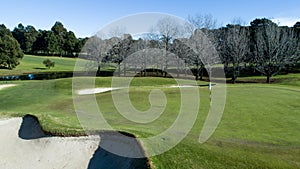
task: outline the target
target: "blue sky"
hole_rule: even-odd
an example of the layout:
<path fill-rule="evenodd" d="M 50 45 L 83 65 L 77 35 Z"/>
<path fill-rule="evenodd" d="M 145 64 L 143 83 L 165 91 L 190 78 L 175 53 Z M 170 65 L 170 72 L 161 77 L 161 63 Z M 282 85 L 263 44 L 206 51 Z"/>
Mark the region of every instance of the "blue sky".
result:
<path fill-rule="evenodd" d="M 91 36 L 99 30 L 106 24 L 121 17 L 133 14 L 145 12 L 161 12 L 170 14 L 185 18 L 189 15 L 200 14 L 211 14 L 217 19 L 220 24 L 227 24 L 234 18 L 238 17 L 248 23 L 254 19 L 263 17 L 272 18 L 282 25 L 293 25 L 297 20 L 300 21 L 300 0 L 226 0 L 172 0 L 110 0 L 106 1 L 102 0 L 46 0 L 42 1 L 38 0 L 16 0 L 12 1 L 1 1 L 0 22 L 12 30 L 19 23 L 23 23 L 23 25 L 32 25 L 37 29 L 50 29 L 56 21 L 61 21 L 68 30 L 72 30 L 79 37 Z"/>

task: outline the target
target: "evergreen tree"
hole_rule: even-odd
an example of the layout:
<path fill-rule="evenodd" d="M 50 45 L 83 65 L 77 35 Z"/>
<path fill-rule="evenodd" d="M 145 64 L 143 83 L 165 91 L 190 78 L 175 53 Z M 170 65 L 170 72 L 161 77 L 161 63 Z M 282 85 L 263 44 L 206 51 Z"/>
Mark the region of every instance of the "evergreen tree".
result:
<path fill-rule="evenodd" d="M 4 24 L 0 25 L 0 66 L 3 67 L 10 69 L 12 69 L 16 67 L 19 63 L 19 60 L 23 57 L 23 53 L 18 42 L 12 35 L 12 34 L 9 29 L 6 28 Z"/>

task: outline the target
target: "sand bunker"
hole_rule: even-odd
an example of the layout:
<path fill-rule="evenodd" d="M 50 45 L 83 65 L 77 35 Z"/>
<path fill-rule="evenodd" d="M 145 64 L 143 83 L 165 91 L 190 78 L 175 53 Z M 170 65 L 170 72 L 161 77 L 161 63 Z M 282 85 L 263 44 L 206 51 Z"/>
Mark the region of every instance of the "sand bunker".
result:
<path fill-rule="evenodd" d="M 16 86 L 16 84 L 1 84 L 0 86 L 0 90 L 4 89 L 5 88 Z"/>
<path fill-rule="evenodd" d="M 168 88 L 186 88 L 197 87 L 199 86 L 191 85 L 172 85 Z"/>
<path fill-rule="evenodd" d="M 22 118 L 15 118 L 3 120 L 0 120 L 0 168 L 19 169 L 32 169 L 36 168 L 51 169 L 120 169 L 149 169 L 149 163 L 147 158 L 141 159 L 127 158 L 118 156 L 107 151 L 101 148 L 102 145 L 112 141 L 117 148 L 121 146 L 114 143 L 118 143 L 118 137 L 115 136 L 114 132 L 102 133 L 100 135 L 96 135 L 84 137 L 58 137 L 47 135 L 42 129 L 36 117 L 29 115 Z M 143 150 L 136 141 L 134 147 L 143 153 Z M 132 149 L 132 145 L 124 145 L 120 145 L 129 151 Z"/>
<path fill-rule="evenodd" d="M 91 89 L 83 89 L 78 91 L 78 95 L 85 95 L 96 94 L 103 93 L 114 90 L 118 90 L 122 88 L 93 88 Z M 167 87 L 168 88 L 184 88 L 197 87 L 199 86 L 191 85 L 172 85 Z"/>
<path fill-rule="evenodd" d="M 26 140 L 19 137 L 19 129 L 22 123 L 22 118 L 14 118 L 12 119 L 4 120 L 0 121 L 0 145 L 1 149 L 0 154 L 0 168 L 19 169 L 33 169 L 31 168 L 56 169 L 69 168 L 80 169 L 87 168 L 90 159 L 93 155 L 94 151 L 98 148 L 100 138 L 96 136 L 82 137 L 70 137 L 66 138 L 52 137 L 46 137 L 38 139 Z M 27 129 L 22 129 L 23 131 Z"/>
<path fill-rule="evenodd" d="M 94 88 L 92 89 L 83 89 L 78 91 L 78 94 L 81 95 L 86 95 L 93 94 L 102 93 L 110 91 L 120 89 L 118 88 Z"/>

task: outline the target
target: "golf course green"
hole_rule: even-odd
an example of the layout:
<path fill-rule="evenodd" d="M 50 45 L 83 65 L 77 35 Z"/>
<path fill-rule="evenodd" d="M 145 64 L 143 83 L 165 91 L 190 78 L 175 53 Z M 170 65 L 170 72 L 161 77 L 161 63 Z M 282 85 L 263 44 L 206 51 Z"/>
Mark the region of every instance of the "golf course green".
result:
<path fill-rule="evenodd" d="M 205 87 L 198 87 L 200 95 L 200 107 L 196 122 L 186 138 L 175 147 L 165 153 L 150 158 L 153 168 L 173 169 L 182 168 L 234 168 L 238 169 L 245 168 L 275 168 L 279 169 L 300 168 L 300 85 L 300 74 L 291 74 L 275 77 L 277 83 L 269 84 L 255 83 L 227 84 L 227 96 L 225 109 L 220 123 L 216 131 L 208 141 L 202 144 L 198 141 L 199 135 L 210 107 L 209 90 Z M 44 131 L 63 136 L 84 135 L 85 133 L 79 122 L 74 108 L 72 94 L 72 78 L 63 78 L 65 79 L 21 81 L 1 81 L 0 85 L 7 84 L 15 84 L 16 86 L 7 87 L 0 90 L 0 118 L 15 117 L 20 117 L 29 114 L 37 116 Z M 95 94 L 98 105 L 108 123 L 116 130 L 123 131 L 134 134 L 138 139 L 157 135 L 170 127 L 176 118 L 180 109 L 180 93 L 178 88 L 171 88 L 167 86 L 176 85 L 176 80 L 169 78 L 147 77 L 135 77 L 131 83 L 130 90 L 130 99 L 135 108 L 143 111 L 150 108 L 148 97 L 152 89 L 159 89 L 163 91 L 167 99 L 166 107 L 162 115 L 156 120 L 147 124 L 135 123 L 126 119 L 119 114 L 114 104 L 110 91 L 103 93 Z M 95 82 L 95 87 L 111 87 L 111 77 L 96 77 Z M 66 70 L 70 70 L 74 63 L 66 60 Z M 27 59 L 35 59 L 35 56 L 28 56 L 23 62 Z M 198 84 L 207 84 L 207 82 L 199 81 Z M 59 65 L 52 70 L 59 69 Z M 90 77 L 77 77 L 86 79 Z M 251 80 L 251 77 L 243 79 Z M 122 92 L 121 88 L 116 92 Z"/>

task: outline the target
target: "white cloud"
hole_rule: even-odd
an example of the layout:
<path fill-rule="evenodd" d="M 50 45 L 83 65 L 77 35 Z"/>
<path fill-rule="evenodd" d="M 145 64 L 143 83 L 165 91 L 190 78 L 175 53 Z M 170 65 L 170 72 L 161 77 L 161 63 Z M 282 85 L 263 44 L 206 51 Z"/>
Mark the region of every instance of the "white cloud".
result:
<path fill-rule="evenodd" d="M 281 18 L 276 18 L 272 19 L 272 21 L 280 25 L 281 26 L 287 26 L 291 27 L 294 26 L 295 23 L 299 21 L 300 21 L 300 18 L 291 18 L 279 17 Z"/>

